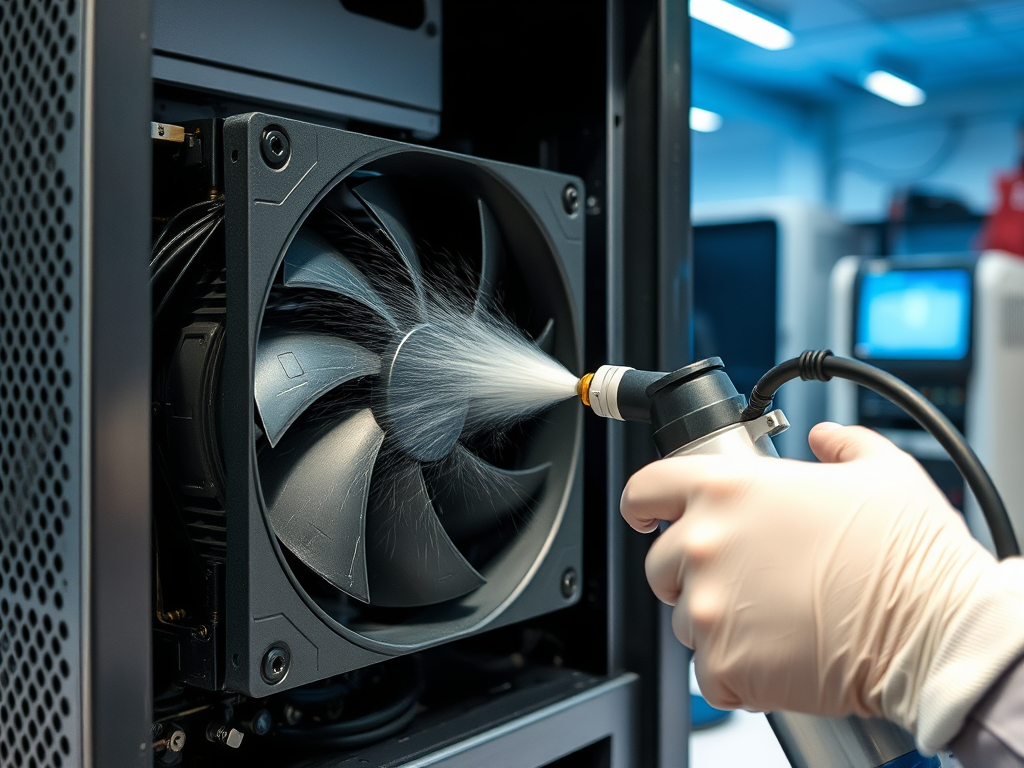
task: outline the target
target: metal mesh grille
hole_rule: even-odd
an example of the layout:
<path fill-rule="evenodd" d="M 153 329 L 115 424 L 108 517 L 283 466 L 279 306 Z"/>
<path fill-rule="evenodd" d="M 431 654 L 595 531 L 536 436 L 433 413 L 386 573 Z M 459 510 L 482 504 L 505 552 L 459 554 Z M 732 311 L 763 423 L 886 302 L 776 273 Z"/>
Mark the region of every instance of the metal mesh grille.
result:
<path fill-rule="evenodd" d="M 80 0 L 0 0 L 0 767 L 37 768 L 80 763 L 80 575 L 81 511 L 80 252 Z"/>

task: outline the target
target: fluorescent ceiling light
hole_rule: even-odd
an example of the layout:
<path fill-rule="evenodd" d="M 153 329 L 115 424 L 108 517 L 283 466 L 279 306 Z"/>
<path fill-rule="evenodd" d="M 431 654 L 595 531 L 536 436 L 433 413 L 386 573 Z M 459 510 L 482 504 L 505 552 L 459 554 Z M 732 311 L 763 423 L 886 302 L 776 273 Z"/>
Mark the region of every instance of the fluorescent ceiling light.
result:
<path fill-rule="evenodd" d="M 694 107 L 691 106 L 689 120 L 691 129 L 702 132 L 713 132 L 718 130 L 722 125 L 723 120 L 721 116 L 714 112 Z"/>
<path fill-rule="evenodd" d="M 877 70 L 868 74 L 863 81 L 864 88 L 874 94 L 902 106 L 917 106 L 925 102 L 926 96 L 925 92 L 917 86 L 885 70 Z"/>
<path fill-rule="evenodd" d="M 723 0 L 689 0 L 689 12 L 692 17 L 768 50 L 778 50 L 792 47 L 795 38 L 790 31 L 775 23 Z"/>

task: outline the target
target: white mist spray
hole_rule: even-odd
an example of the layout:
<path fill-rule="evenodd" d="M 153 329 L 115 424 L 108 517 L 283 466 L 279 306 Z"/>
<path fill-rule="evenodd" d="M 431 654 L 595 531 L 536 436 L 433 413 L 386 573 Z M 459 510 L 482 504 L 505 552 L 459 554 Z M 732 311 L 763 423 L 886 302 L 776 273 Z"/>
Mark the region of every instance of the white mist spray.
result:
<path fill-rule="evenodd" d="M 345 337 L 373 348 L 385 348 L 381 377 L 374 398 L 375 416 L 408 454 L 428 463 L 449 455 L 460 437 L 500 432 L 517 422 L 574 396 L 577 377 L 539 347 L 490 301 L 473 302 L 464 289 L 478 279 L 454 266 L 446 268 L 436 264 L 420 285 L 426 306 L 417 299 L 418 293 L 403 271 L 383 268 L 403 261 L 389 241 L 362 232 L 333 210 L 331 241 L 366 275 L 386 307 L 355 297 L 374 312 L 362 322 L 345 323 L 346 316 L 324 296 L 303 296 L 302 313 L 306 320 L 331 324 L 342 318 Z M 286 302 L 279 309 L 293 309 Z"/>
<path fill-rule="evenodd" d="M 573 396 L 577 378 L 528 338 L 506 318 L 495 312 L 479 309 L 467 311 L 431 292 L 427 323 L 419 326 L 397 353 L 396 373 L 388 384 L 388 419 L 403 432 L 403 442 L 415 442 L 414 454 L 429 455 L 437 452 L 434 441 L 448 441 L 453 437 L 452 430 L 467 435 L 499 430 Z"/>

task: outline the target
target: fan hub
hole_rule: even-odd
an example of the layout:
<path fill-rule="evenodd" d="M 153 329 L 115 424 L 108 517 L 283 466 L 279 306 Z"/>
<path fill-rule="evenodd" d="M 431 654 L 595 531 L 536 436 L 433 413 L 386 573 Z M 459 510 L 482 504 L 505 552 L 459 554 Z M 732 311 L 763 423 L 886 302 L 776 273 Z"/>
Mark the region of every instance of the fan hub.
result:
<path fill-rule="evenodd" d="M 427 322 L 410 330 L 395 346 L 382 371 L 383 397 L 378 398 L 383 423 L 387 424 L 387 432 L 405 452 L 419 461 L 430 462 L 442 459 L 454 449 L 465 424 L 469 403 L 464 394 L 459 392 L 455 375 L 445 369 L 444 357 L 446 345 L 440 332 Z"/>

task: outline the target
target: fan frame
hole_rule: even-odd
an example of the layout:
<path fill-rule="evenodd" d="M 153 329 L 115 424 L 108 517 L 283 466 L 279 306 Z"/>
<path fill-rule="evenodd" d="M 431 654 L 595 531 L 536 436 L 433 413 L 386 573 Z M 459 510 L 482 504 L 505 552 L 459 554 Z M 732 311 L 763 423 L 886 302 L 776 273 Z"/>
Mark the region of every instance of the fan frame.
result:
<path fill-rule="evenodd" d="M 582 409 L 575 408 L 573 453 L 555 522 L 526 577 L 505 600 L 473 626 L 448 634 L 437 631 L 419 642 L 389 643 L 369 638 L 331 620 L 298 583 L 265 516 L 255 453 L 253 382 L 256 344 L 269 288 L 287 245 L 316 204 L 345 177 L 367 164 L 405 153 L 471 165 L 486 183 L 514 196 L 548 245 L 569 306 L 559 323 L 560 351 L 571 350 L 569 364 L 578 372 L 582 365 L 583 259 L 584 213 L 580 210 L 568 213 L 562 204 L 563 189 L 572 184 L 585 196 L 580 178 L 475 158 L 264 114 L 251 113 L 226 119 L 224 126 L 226 220 L 227 310 L 222 387 L 221 424 L 226 483 L 225 493 L 228 547 L 225 605 L 225 687 L 258 697 L 563 608 L 579 601 L 579 588 L 567 598 L 562 591 L 562 576 L 570 569 L 582 576 Z M 283 129 L 289 138 L 290 156 L 282 168 L 272 169 L 262 158 L 260 147 L 262 133 L 271 126 Z M 272 686 L 264 680 L 259 667 L 266 652 L 281 645 L 291 656 L 286 676 Z"/>

